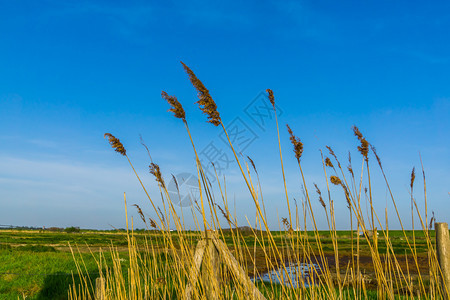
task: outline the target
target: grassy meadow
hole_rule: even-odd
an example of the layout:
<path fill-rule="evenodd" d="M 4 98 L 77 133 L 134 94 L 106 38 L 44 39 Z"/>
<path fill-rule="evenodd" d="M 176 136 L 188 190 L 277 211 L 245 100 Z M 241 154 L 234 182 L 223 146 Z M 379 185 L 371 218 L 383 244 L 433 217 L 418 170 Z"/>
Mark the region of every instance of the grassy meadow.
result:
<path fill-rule="evenodd" d="M 83 230 L 79 233 L 49 232 L 34 230 L 0 230 L 0 237 L 0 271 L 0 299 L 21 299 L 25 297 L 29 299 L 68 299 L 68 288 L 75 282 L 80 282 L 76 261 L 85 265 L 84 272 L 90 274 L 92 281 L 99 276 L 99 269 L 96 260 L 100 258 L 100 253 L 104 254 L 108 264 L 112 264 L 112 258 L 109 252 L 112 248 L 119 253 L 124 272 L 129 268 L 128 259 L 128 243 L 126 231 L 91 231 Z M 388 233 L 393 239 L 393 248 L 405 273 L 407 272 L 407 259 L 409 264 L 412 277 L 417 277 L 418 272 L 413 266 L 413 259 L 405 254 L 408 248 L 401 231 L 392 231 Z M 154 245 L 156 254 L 164 252 L 164 234 L 153 230 L 145 231 L 141 230 L 133 233 L 139 247 L 144 249 L 147 241 Z M 247 267 L 249 276 L 254 277 L 254 264 L 258 275 L 268 271 L 262 247 L 257 245 L 255 254 L 244 253 L 244 263 Z M 351 231 L 337 231 L 340 264 L 345 267 L 352 258 Z M 426 239 L 421 231 L 415 231 L 415 236 L 417 252 L 422 272 L 426 274 L 428 268 L 427 249 Z M 373 265 L 368 244 L 361 239 L 360 248 L 360 256 L 362 271 L 368 278 L 374 279 Z M 319 231 L 323 251 L 330 267 L 335 266 L 332 239 L 329 231 Z M 255 235 L 249 230 L 240 230 L 239 245 L 253 248 L 255 241 Z M 289 238 L 289 232 L 279 231 L 272 234 L 279 250 L 286 246 L 285 238 Z M 225 230 L 222 238 L 234 253 L 233 233 Z M 192 248 L 201 238 L 200 232 L 190 232 Z M 309 243 L 314 246 L 314 232 L 307 232 Z M 316 246 L 312 251 L 319 260 L 319 252 Z M 413 231 L 406 231 L 407 237 L 412 239 Z M 380 254 L 386 253 L 385 247 L 379 247 Z M 434 242 L 434 231 L 429 232 Z M 369 286 L 369 290 L 375 290 L 375 286 Z M 177 233 L 172 231 L 172 235 L 176 238 Z M 265 235 L 266 244 L 268 242 L 267 234 Z M 356 239 L 356 232 L 354 232 L 354 242 Z M 345 274 L 345 269 L 340 272 Z M 335 267 L 331 269 L 335 273 Z"/>
<path fill-rule="evenodd" d="M 133 221 L 129 222 L 127 201 L 124 193 L 126 230 L 105 232 L 83 231 L 77 233 L 1 230 L 0 295 L 6 299 L 26 298 L 31 299 L 299 299 L 440 299 L 448 294 L 448 287 L 440 284 L 441 270 L 438 263 L 433 226 L 434 216 L 428 215 L 425 173 L 422 166 L 424 203 L 417 203 L 414 193 L 415 169 L 411 171 L 410 196 L 410 219 L 402 220 L 380 157 L 356 126 L 352 129 L 358 144 L 358 157 L 345 157 L 345 165 L 329 146 L 321 151 L 322 159 L 316 167 L 323 172 L 324 186 L 310 191 L 311 183 L 301 168 L 304 145 L 288 125 L 287 129 L 298 169 L 298 176 L 302 184 L 303 194 L 301 208 L 288 194 L 274 94 L 268 89 L 267 98 L 274 110 L 273 128 L 277 129 L 281 175 L 283 179 L 285 202 L 288 214 L 280 220 L 279 231 L 271 231 L 274 225 L 268 223 L 257 166 L 250 157 L 236 151 L 223 123 L 216 105 L 208 90 L 189 67 L 182 63 L 199 99 L 196 103 L 208 119 L 208 126 L 215 126 L 222 130 L 227 140 L 253 207 L 249 207 L 249 213 L 256 217 L 254 228 L 240 226 L 228 203 L 226 180 L 217 174 L 213 185 L 206 174 L 197 153 L 195 137 L 191 132 L 183 107 L 176 97 L 162 91 L 162 97 L 169 105 L 169 110 L 180 122 L 180 130 L 185 130 L 195 156 L 199 197 L 181 216 L 173 204 L 180 199 L 173 199 L 162 176 L 171 170 L 161 170 L 145 144 L 150 160 L 149 171 L 156 181 L 160 199 L 152 199 L 132 162 L 132 156 L 118 138 L 107 132 L 105 137 L 121 159 L 126 160 L 148 198 L 151 213 L 146 217 L 139 206 L 134 207 L 148 230 L 133 231 Z M 373 207 L 375 190 L 388 191 L 387 196 L 401 230 L 388 230 L 387 210 L 380 212 Z M 337 231 L 334 199 L 345 198 L 351 228 L 347 231 Z M 328 223 L 328 230 L 318 231 L 317 221 L 319 216 Z M 375 187 L 372 177 L 375 170 L 383 179 Z M 195 227 L 195 231 L 187 231 L 184 225 L 187 218 Z M 313 210 L 312 201 L 318 201 L 323 208 L 318 212 Z M 421 224 L 412 230 L 406 230 L 406 224 Z"/>

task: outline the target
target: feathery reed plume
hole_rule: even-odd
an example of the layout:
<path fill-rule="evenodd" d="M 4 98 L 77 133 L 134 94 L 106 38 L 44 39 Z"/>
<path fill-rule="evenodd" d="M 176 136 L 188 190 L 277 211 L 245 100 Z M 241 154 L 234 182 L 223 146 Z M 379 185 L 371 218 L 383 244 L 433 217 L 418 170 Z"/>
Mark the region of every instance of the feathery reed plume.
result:
<path fill-rule="evenodd" d="M 350 210 L 351 208 L 351 201 L 349 192 L 346 186 L 341 182 L 341 187 L 343 188 L 345 195 L 347 203 L 347 206 Z"/>
<path fill-rule="evenodd" d="M 253 161 L 248 155 L 247 157 L 251 164 L 256 174 L 257 173 L 258 173 L 254 162 Z"/>
<path fill-rule="evenodd" d="M 268 94 L 269 101 L 270 101 L 274 109 L 275 109 L 275 102 L 273 92 L 271 89 L 267 89 L 266 91 Z"/>
<path fill-rule="evenodd" d="M 145 143 L 142 137 L 142 135 L 139 135 L 140 139 L 141 146 L 142 144 L 145 148 L 149 157 L 151 162 L 153 162 L 149 149 Z"/>
<path fill-rule="evenodd" d="M 353 178 L 354 176 L 354 174 L 352 166 L 351 154 L 349 150 L 348 157 L 349 165 L 347 167 L 348 170 L 352 176 Z"/>
<path fill-rule="evenodd" d="M 152 162 L 149 166 L 149 170 L 151 174 L 155 176 L 157 182 L 161 184 L 162 187 L 166 187 L 165 186 L 159 166 L 155 163 Z"/>
<path fill-rule="evenodd" d="M 291 129 L 288 124 L 286 124 L 288 132 L 289 132 L 290 136 L 290 140 L 294 147 L 294 150 L 293 150 L 298 161 L 300 164 L 300 159 L 302 155 L 303 151 L 303 144 L 298 137 L 296 137 Z"/>
<path fill-rule="evenodd" d="M 217 106 L 215 102 L 210 95 L 208 90 L 189 67 L 182 62 L 181 63 L 187 73 L 192 84 L 196 88 L 198 95 L 199 101 L 195 102 L 200 105 L 199 106 L 203 113 L 207 115 L 209 120 L 208 122 L 216 126 L 220 125 L 221 119 L 218 111 L 217 110 Z"/>
<path fill-rule="evenodd" d="M 337 163 L 339 168 L 341 168 L 340 162 L 339 161 L 336 155 L 330 146 L 326 146 L 326 147 L 328 150 L 330 154 L 331 155 L 333 156 Z"/>
<path fill-rule="evenodd" d="M 376 148 L 372 145 L 370 145 L 372 151 L 375 156 L 378 163 L 381 169 L 383 169 L 382 167 L 381 160 L 376 151 Z"/>
<path fill-rule="evenodd" d="M 165 218 L 164 215 L 159 206 L 157 207 L 159 211 L 161 216 L 161 221 L 162 219 L 163 223 L 165 222 Z"/>
<path fill-rule="evenodd" d="M 151 227 L 155 229 L 157 228 L 156 222 L 151 218 L 149 218 L 150 224 Z"/>
<path fill-rule="evenodd" d="M 325 160 L 325 165 L 329 167 L 333 167 L 332 168 L 334 167 L 329 157 L 326 157 Z"/>
<path fill-rule="evenodd" d="M 171 107 L 168 111 L 173 112 L 175 117 L 178 118 L 182 119 L 185 123 L 186 121 L 185 116 L 185 112 L 182 106 L 175 96 L 170 96 L 164 91 L 162 91 L 161 94 L 162 98 L 163 98 L 168 102 Z"/>
<path fill-rule="evenodd" d="M 137 208 L 138 212 L 138 213 L 145 224 L 147 224 L 147 223 L 142 210 L 139 206 L 140 205 L 134 204 L 131 206 L 135 206 Z"/>
<path fill-rule="evenodd" d="M 350 210 L 351 206 L 351 203 L 350 194 L 348 190 L 347 186 L 344 185 L 344 184 L 339 177 L 335 176 L 330 176 L 330 180 L 332 184 L 336 185 L 340 185 L 343 188 L 345 195 L 347 203 L 347 206 Z"/>
<path fill-rule="evenodd" d="M 354 133 L 357 137 L 361 144 L 362 145 L 358 146 L 358 149 L 365 159 L 367 162 L 368 160 L 369 144 L 357 127 L 354 125 L 352 128 Z"/>
<path fill-rule="evenodd" d="M 178 183 L 176 177 L 172 174 L 171 174 L 175 184 L 177 190 L 179 193 L 179 188 Z"/>
<path fill-rule="evenodd" d="M 104 138 L 108 138 L 110 144 L 115 150 L 117 152 L 124 156 L 126 156 L 126 150 L 123 145 L 118 138 L 109 133 L 105 133 L 104 136 Z"/>
<path fill-rule="evenodd" d="M 231 221 L 229 214 L 220 207 L 220 205 L 216 204 L 217 208 L 218 207 L 222 214 L 225 219 L 231 224 L 235 225 L 233 221 Z"/>
<path fill-rule="evenodd" d="M 202 211 L 198 202 L 195 198 L 194 201 L 195 206 L 194 204 L 194 206 L 199 213 L 202 213 Z"/>
<path fill-rule="evenodd" d="M 413 190 L 413 187 L 415 179 L 415 167 L 413 167 L 411 174 L 411 179 L 410 183 L 411 191 Z"/>
<path fill-rule="evenodd" d="M 432 211 L 432 218 L 430 219 L 429 228 L 430 229 L 434 228 L 433 227 L 433 223 L 435 220 L 434 211 Z"/>
<path fill-rule="evenodd" d="M 326 208 L 326 205 L 322 197 L 322 195 L 320 190 L 317 185 L 317 184 L 314 183 L 314 185 L 316 189 L 316 191 L 319 196 L 319 200 L 320 204 L 324 207 L 322 208 Z"/>
<path fill-rule="evenodd" d="M 282 218 L 282 222 L 283 224 L 286 228 L 290 228 L 289 222 L 287 218 Z"/>
<path fill-rule="evenodd" d="M 330 177 L 331 184 L 332 182 L 335 185 L 342 185 L 342 183 L 339 177 L 333 175 L 333 176 Z"/>

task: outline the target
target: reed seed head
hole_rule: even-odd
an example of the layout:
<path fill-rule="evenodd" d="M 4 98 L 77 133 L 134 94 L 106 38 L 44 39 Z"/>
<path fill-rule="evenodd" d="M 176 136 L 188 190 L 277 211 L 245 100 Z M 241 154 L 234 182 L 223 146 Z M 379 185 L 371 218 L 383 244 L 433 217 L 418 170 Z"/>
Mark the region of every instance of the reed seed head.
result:
<path fill-rule="evenodd" d="M 375 156 L 378 163 L 381 169 L 383 169 L 382 167 L 381 160 L 376 151 L 376 148 L 372 145 L 370 145 L 370 147 L 372 151 Z"/>
<path fill-rule="evenodd" d="M 351 165 L 349 164 L 347 168 L 349 172 L 352 176 L 353 177 L 354 177 L 354 173 Z"/>
<path fill-rule="evenodd" d="M 348 170 L 352 176 L 353 178 L 354 176 L 354 174 L 352 166 L 351 154 L 349 150 L 348 157 L 349 165 L 347 167 Z"/>
<path fill-rule="evenodd" d="M 316 191 L 319 196 L 319 200 L 320 204 L 324 207 L 322 208 L 326 208 L 326 205 L 322 197 L 322 195 L 320 190 L 317 185 L 317 184 L 314 183 L 314 185 L 316 189 Z"/>
<path fill-rule="evenodd" d="M 217 126 L 221 124 L 221 120 L 219 112 L 217 110 L 217 106 L 215 102 L 210 95 L 208 90 L 189 67 L 182 62 L 181 62 L 193 86 L 196 88 L 199 100 L 196 102 L 199 106 L 203 113 L 208 116 L 208 122 L 213 124 L 213 125 Z"/>
<path fill-rule="evenodd" d="M 137 208 L 138 212 L 139 215 L 145 224 L 147 224 L 147 223 L 142 210 L 139 206 L 140 205 L 134 204 L 132 205 L 135 206 Z"/>
<path fill-rule="evenodd" d="M 157 228 L 156 222 L 151 218 L 149 218 L 150 226 L 155 229 Z"/>
<path fill-rule="evenodd" d="M 412 191 L 413 187 L 415 179 L 415 167 L 413 167 L 411 174 L 411 178 L 410 185 Z"/>
<path fill-rule="evenodd" d="M 345 195 L 348 207 L 347 205 L 347 207 L 350 209 L 351 209 L 351 204 L 350 195 L 348 190 L 346 186 L 341 183 L 341 185 L 344 190 Z"/>
<path fill-rule="evenodd" d="M 433 223 L 435 220 L 434 211 L 432 211 L 432 218 L 430 219 L 429 228 L 430 229 L 434 228 L 433 227 Z"/>
<path fill-rule="evenodd" d="M 325 165 L 329 167 L 333 167 L 332 168 L 334 167 L 329 157 L 326 157 L 325 161 Z"/>
<path fill-rule="evenodd" d="M 286 218 L 282 218 L 282 222 L 285 227 L 290 228 L 288 219 Z"/>
<path fill-rule="evenodd" d="M 334 157 L 336 157 L 335 153 L 334 152 L 330 146 L 326 146 L 326 147 L 330 154 Z"/>
<path fill-rule="evenodd" d="M 355 136 L 357 136 L 357 137 L 361 144 L 358 148 L 359 152 L 362 154 L 366 161 L 368 161 L 369 144 L 362 134 L 356 126 L 353 126 L 352 128 L 354 132 Z"/>
<path fill-rule="evenodd" d="M 336 155 L 330 146 L 326 146 L 326 147 L 328 150 L 330 154 L 331 155 L 333 156 L 337 163 L 339 168 L 341 168 L 340 162 L 339 161 Z"/>
<path fill-rule="evenodd" d="M 174 181 L 176 188 L 179 194 L 179 188 L 178 183 L 176 178 L 172 173 L 172 177 Z"/>
<path fill-rule="evenodd" d="M 248 155 L 247 157 L 253 168 L 256 173 L 258 173 L 254 162 Z"/>
<path fill-rule="evenodd" d="M 163 188 L 165 187 L 164 181 L 163 180 L 162 175 L 160 171 L 159 165 L 158 165 L 155 163 L 151 163 L 149 166 L 149 170 L 152 175 L 155 176 L 157 182 L 160 183 Z"/>
<path fill-rule="evenodd" d="M 164 99 L 168 102 L 171 107 L 168 111 L 173 112 L 175 117 L 178 118 L 182 119 L 184 122 L 186 121 L 185 116 L 185 112 L 182 106 L 175 96 L 170 96 L 164 91 L 162 91 L 161 94 L 163 99 Z"/>
<path fill-rule="evenodd" d="M 231 220 L 228 213 L 221 208 L 220 205 L 216 204 L 216 205 L 219 209 L 221 212 L 223 216 L 230 224 L 234 224 Z"/>
<path fill-rule="evenodd" d="M 164 215 L 159 206 L 157 207 L 160 213 L 162 221 L 163 221 L 163 224 L 165 222 L 165 218 Z"/>
<path fill-rule="evenodd" d="M 275 102 L 273 92 L 271 89 L 267 89 L 266 91 L 268 94 L 269 101 L 270 101 L 274 109 L 275 109 Z"/>
<path fill-rule="evenodd" d="M 342 185 L 342 183 L 339 177 L 333 175 L 333 176 L 330 177 L 331 184 L 332 182 L 335 185 Z"/>
<path fill-rule="evenodd" d="M 303 151 L 303 144 L 298 137 L 296 137 L 291 129 L 288 124 L 286 124 L 288 132 L 289 132 L 290 136 L 290 140 L 293 146 L 294 146 L 294 150 L 293 150 L 298 161 L 300 164 L 300 159 L 302 155 Z"/>
<path fill-rule="evenodd" d="M 123 145 L 118 138 L 109 133 L 105 133 L 104 136 L 104 138 L 108 138 L 108 140 L 110 144 L 115 150 L 117 152 L 124 156 L 126 156 L 126 150 Z"/>

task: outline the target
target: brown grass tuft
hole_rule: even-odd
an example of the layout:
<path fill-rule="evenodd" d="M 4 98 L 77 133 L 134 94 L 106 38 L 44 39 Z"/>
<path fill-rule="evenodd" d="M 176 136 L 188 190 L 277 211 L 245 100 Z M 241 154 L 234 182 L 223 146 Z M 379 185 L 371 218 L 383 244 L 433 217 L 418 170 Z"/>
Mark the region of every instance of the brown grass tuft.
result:
<path fill-rule="evenodd" d="M 192 84 L 196 88 L 198 95 L 199 101 L 195 102 L 200 105 L 199 106 L 203 113 L 208 116 L 208 122 L 213 124 L 213 125 L 217 126 L 221 124 L 221 119 L 218 111 L 217 110 L 217 106 L 216 104 L 210 95 L 208 90 L 189 67 L 182 62 L 181 63 L 187 73 Z"/>
<path fill-rule="evenodd" d="M 105 133 L 104 136 L 104 138 L 108 138 L 110 144 L 115 150 L 117 152 L 124 156 L 126 156 L 126 150 L 120 140 L 116 138 L 116 137 L 109 133 Z"/>

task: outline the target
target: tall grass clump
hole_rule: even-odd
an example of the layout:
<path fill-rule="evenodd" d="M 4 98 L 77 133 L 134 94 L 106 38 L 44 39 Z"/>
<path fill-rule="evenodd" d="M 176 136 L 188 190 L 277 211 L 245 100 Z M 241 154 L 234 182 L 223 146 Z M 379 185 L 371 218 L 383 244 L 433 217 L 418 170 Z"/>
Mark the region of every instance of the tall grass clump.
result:
<path fill-rule="evenodd" d="M 421 228 L 411 232 L 405 229 L 397 204 L 377 151 L 355 125 L 352 129 L 358 143 L 360 166 L 354 167 L 353 162 L 357 160 L 349 154 L 347 167 L 343 166 L 340 159 L 329 145 L 321 154 L 322 160 L 318 167 L 323 170 L 324 186 L 309 182 L 302 169 L 302 153 L 308 149 L 290 126 L 286 125 L 299 173 L 299 179 L 304 189 L 301 204 L 288 196 L 280 132 L 273 90 L 267 89 L 268 98 L 274 110 L 283 183 L 288 216 L 280 218 L 279 231 L 270 231 L 257 167 L 251 158 L 237 152 L 222 121 L 217 105 L 207 88 L 187 65 L 181 63 L 198 95 L 197 105 L 207 117 L 207 122 L 222 129 L 253 204 L 255 223 L 246 231 L 239 229 L 238 221 L 229 203 L 225 180 L 215 172 L 216 182 L 212 184 L 201 164 L 185 111 L 177 98 L 163 91 L 160 96 L 169 104 L 169 111 L 183 123 L 194 154 L 198 180 L 199 198 L 190 208 L 190 214 L 179 214 L 174 207 L 176 200 L 168 190 L 159 165 L 151 159 L 149 171 L 156 180 L 160 199 L 152 199 L 133 165 L 123 144 L 111 133 L 104 134 L 112 148 L 126 159 L 145 193 L 152 209 L 152 218 L 146 218 L 140 207 L 136 205 L 139 216 L 147 227 L 145 243 L 137 244 L 132 224 L 128 224 L 128 213 L 126 209 L 128 250 L 126 268 L 117 248 L 112 247 L 107 250 L 113 254 L 113 264 L 108 264 L 101 258 L 97 261 L 100 275 L 98 279 L 90 278 L 83 268 L 82 261 L 77 264 L 79 273 L 82 279 L 81 284 L 72 286 L 69 292 L 70 299 L 199 299 L 203 298 L 232 299 L 262 298 L 271 299 L 439 299 L 448 294 L 448 289 L 439 284 L 440 273 L 433 237 L 434 233 L 428 223 L 425 176 L 423 171 L 425 204 L 423 212 L 413 193 L 415 173 L 413 168 L 410 187 L 411 217 L 414 230 L 414 218 L 419 220 Z M 375 210 L 373 192 L 375 188 L 371 177 L 373 172 L 380 173 L 385 182 L 381 187 L 387 190 L 402 231 L 395 232 L 389 229 L 387 205 L 383 213 Z M 343 232 L 337 230 L 334 198 L 345 198 L 350 222 L 350 230 Z M 225 247 L 218 260 L 214 260 L 214 247 L 208 245 L 200 265 L 199 259 L 206 232 L 215 232 L 218 236 L 217 247 Z M 237 264 L 252 281 L 245 279 L 230 267 L 230 260 Z M 328 230 L 319 232 L 316 220 L 323 217 L 327 219 Z M 189 231 L 184 224 L 188 217 L 196 226 L 195 230 Z M 313 201 L 318 201 L 323 210 L 316 212 L 313 208 Z M 310 184 L 314 185 L 314 192 L 307 189 Z M 254 293 L 254 285 L 262 294 Z"/>

